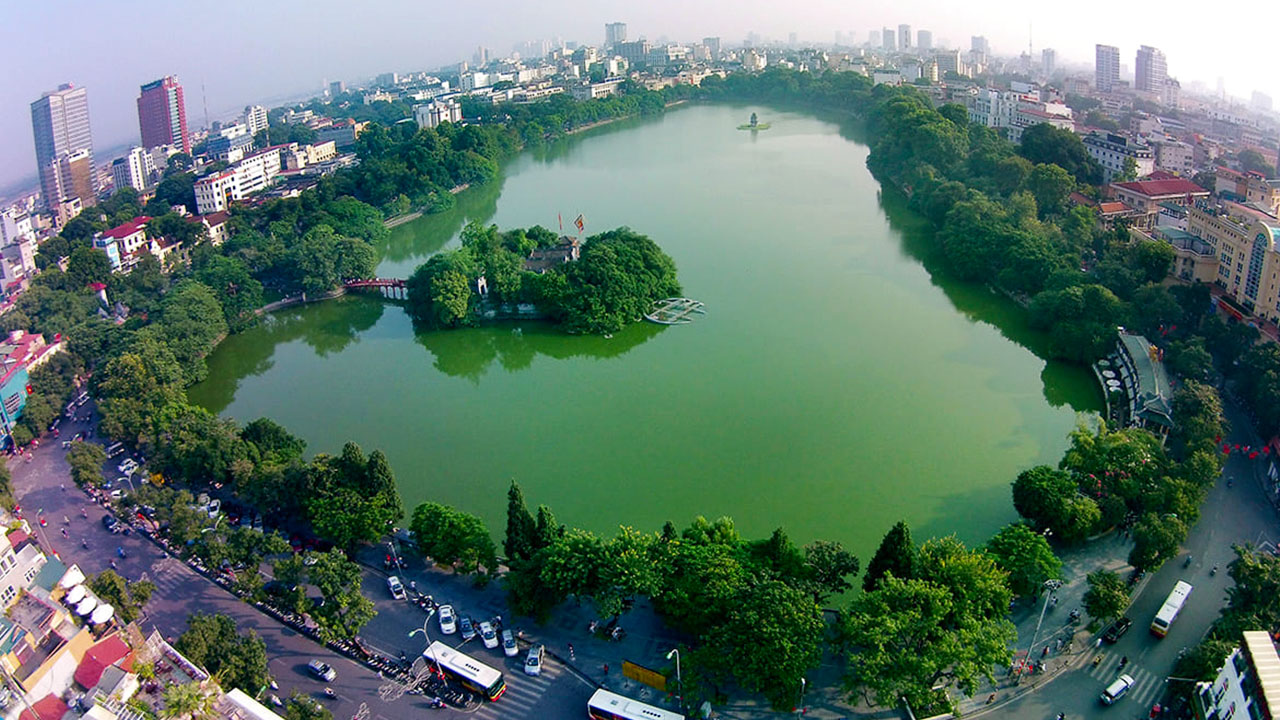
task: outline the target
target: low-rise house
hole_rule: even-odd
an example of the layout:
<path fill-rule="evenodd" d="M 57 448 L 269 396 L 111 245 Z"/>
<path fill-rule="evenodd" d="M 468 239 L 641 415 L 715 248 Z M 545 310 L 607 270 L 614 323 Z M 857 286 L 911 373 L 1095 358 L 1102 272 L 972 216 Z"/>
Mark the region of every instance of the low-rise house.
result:
<path fill-rule="evenodd" d="M 1111 195 L 1117 200 L 1133 208 L 1135 212 L 1131 223 L 1146 230 L 1154 227 L 1161 212 L 1161 204 L 1168 203 L 1185 207 L 1193 205 L 1197 201 L 1208 197 L 1209 191 L 1186 179 L 1174 177 L 1169 179 L 1149 180 L 1115 183 L 1110 186 Z"/>
<path fill-rule="evenodd" d="M 580 242 L 575 238 L 563 236 L 555 247 L 547 248 L 539 248 L 532 251 L 530 255 L 524 262 L 524 270 L 541 274 L 559 265 L 579 259 L 580 253 Z"/>

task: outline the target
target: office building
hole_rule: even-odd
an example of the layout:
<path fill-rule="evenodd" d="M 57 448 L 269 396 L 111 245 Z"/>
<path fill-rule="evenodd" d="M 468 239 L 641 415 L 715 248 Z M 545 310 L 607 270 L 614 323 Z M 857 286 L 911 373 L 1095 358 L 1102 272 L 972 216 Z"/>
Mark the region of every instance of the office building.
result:
<path fill-rule="evenodd" d="M 331 99 L 343 94 L 346 92 L 345 83 L 341 81 L 334 81 L 329 84 L 329 95 Z"/>
<path fill-rule="evenodd" d="M 1167 66 L 1165 56 L 1158 48 L 1142 45 L 1137 52 L 1135 66 L 1135 89 L 1142 92 L 1162 93 L 1167 83 Z"/>
<path fill-rule="evenodd" d="M 880 30 L 871 30 L 868 34 L 868 45 L 873 48 L 880 47 L 882 44 L 882 35 Z"/>
<path fill-rule="evenodd" d="M 990 49 L 987 39 L 983 36 L 971 36 L 971 53 L 980 53 L 983 55 L 989 55 Z"/>
<path fill-rule="evenodd" d="M 932 34 L 931 31 L 925 30 L 919 30 L 917 33 L 917 47 L 922 50 L 931 50 L 933 46 Z"/>
<path fill-rule="evenodd" d="M 478 67 L 483 67 L 489 63 L 490 57 L 490 53 L 489 49 L 483 46 L 479 46 L 473 56 L 473 62 Z"/>
<path fill-rule="evenodd" d="M 251 136 L 255 135 L 262 130 L 267 129 L 269 123 L 267 110 L 264 106 L 246 106 L 244 113 L 244 125 L 248 127 L 248 132 Z"/>
<path fill-rule="evenodd" d="M 1225 659 L 1213 682 L 1196 682 L 1192 705 L 1192 714 L 1197 720 L 1239 718 L 1273 718 L 1280 710 L 1280 654 L 1267 631 L 1246 631 L 1241 634 L 1243 643 Z"/>
<path fill-rule="evenodd" d="M 882 33 L 883 49 L 889 51 L 893 51 L 897 49 L 896 34 L 892 28 L 883 28 Z"/>
<path fill-rule="evenodd" d="M 61 158 L 77 153 L 88 153 L 89 165 L 92 169 L 92 142 L 86 89 L 64 84 L 54 91 L 47 92 L 30 105 L 37 166 L 44 207 L 55 213 L 65 200 L 78 200 L 82 207 L 96 203 L 95 193 L 91 192 L 82 197 L 64 195 L 75 183 L 61 176 Z"/>
<path fill-rule="evenodd" d="M 1120 52 L 1118 47 L 1098 44 L 1095 49 L 1095 89 L 1100 92 L 1109 93 L 1114 90 L 1119 81 Z"/>
<path fill-rule="evenodd" d="M 150 184 L 154 169 L 152 154 L 139 147 L 134 147 L 123 157 L 113 161 L 111 168 L 115 189 L 118 191 L 126 187 L 131 187 L 139 191 L 145 190 Z"/>
<path fill-rule="evenodd" d="M 719 59 L 721 51 L 721 39 L 718 37 L 707 37 L 703 38 L 702 43 L 709 51 L 713 60 Z"/>
<path fill-rule="evenodd" d="M 1056 50 L 1047 48 L 1042 51 L 1042 74 L 1047 77 L 1052 75 L 1056 68 Z"/>
<path fill-rule="evenodd" d="M 954 50 L 935 54 L 935 62 L 939 79 L 946 79 L 947 73 L 954 73 L 958 75 L 965 75 L 965 67 L 960 57 L 960 51 Z"/>
<path fill-rule="evenodd" d="M 178 145 L 184 153 L 190 153 L 191 146 L 186 117 L 183 89 L 174 76 L 166 77 L 141 86 L 141 93 L 137 100 L 137 105 L 142 146 L 148 148 L 164 145 Z"/>
<path fill-rule="evenodd" d="M 627 24 L 619 21 L 605 24 L 605 49 L 612 48 L 618 44 L 627 41 Z"/>
<path fill-rule="evenodd" d="M 1273 215 L 1251 206 L 1221 200 L 1217 204 L 1201 203 L 1189 208 L 1187 232 L 1209 244 L 1216 262 L 1203 269 L 1206 276 L 1196 276 L 1196 280 L 1213 283 L 1226 292 L 1224 296 L 1234 302 L 1236 319 L 1244 319 L 1243 315 L 1251 314 L 1273 322 L 1280 320 L 1280 246 L 1280 221 Z"/>
<path fill-rule="evenodd" d="M 906 51 L 910 49 L 912 45 L 912 30 L 910 25 L 906 24 L 900 24 L 898 27 L 898 41 L 899 49 Z"/>

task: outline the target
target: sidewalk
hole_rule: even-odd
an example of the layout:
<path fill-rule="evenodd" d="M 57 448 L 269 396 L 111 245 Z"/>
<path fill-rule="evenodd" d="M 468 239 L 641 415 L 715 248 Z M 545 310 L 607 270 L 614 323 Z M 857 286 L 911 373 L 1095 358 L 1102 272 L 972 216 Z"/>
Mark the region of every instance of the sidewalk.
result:
<path fill-rule="evenodd" d="M 1084 609 L 1083 597 L 1088 588 L 1086 575 L 1099 569 L 1112 570 L 1127 579 L 1132 570 L 1125 560 L 1132 546 L 1131 539 L 1115 530 L 1063 555 L 1063 585 L 1054 592 L 1058 603 L 1046 606 L 1043 593 L 1033 606 L 1021 601 L 1010 615 L 1018 634 L 1014 654 L 1015 663 L 1025 657 L 1034 662 L 1044 661 L 1046 668 L 1045 672 L 1023 673 L 1020 677 L 1008 668 L 998 672 L 995 684 L 985 683 L 973 697 L 965 697 L 957 702 L 958 714 L 966 717 L 978 715 L 999 708 L 1055 679 L 1065 671 L 1082 665 L 1097 652 L 1097 642 L 1105 625 L 1092 634 L 1087 630 L 1090 620 Z M 1149 577 L 1143 578 L 1133 590 L 1131 600 L 1135 600 L 1146 587 Z M 1068 617 L 1072 609 L 1079 609 L 1082 617 L 1078 623 L 1070 623 Z"/>

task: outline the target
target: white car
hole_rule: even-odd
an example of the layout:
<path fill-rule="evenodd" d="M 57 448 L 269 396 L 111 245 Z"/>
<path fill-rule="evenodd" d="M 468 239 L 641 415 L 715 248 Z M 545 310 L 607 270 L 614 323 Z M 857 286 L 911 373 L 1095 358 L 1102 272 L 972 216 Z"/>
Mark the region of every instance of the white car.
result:
<path fill-rule="evenodd" d="M 220 499 L 215 498 L 208 503 L 207 508 L 207 513 L 210 519 L 217 518 L 220 512 L 221 507 L 221 503 Z"/>
<path fill-rule="evenodd" d="M 527 654 L 524 666 L 524 672 L 529 675 L 534 676 L 540 675 L 545 651 L 544 645 L 540 645 L 531 646 Z"/>
<path fill-rule="evenodd" d="M 491 624 L 486 621 L 484 621 L 479 624 L 479 633 L 486 648 L 491 649 L 497 648 L 499 644 L 498 637 Z"/>
<path fill-rule="evenodd" d="M 1120 699 L 1131 689 L 1135 682 L 1133 677 L 1123 674 L 1105 689 L 1100 698 L 1101 702 L 1106 705 L 1110 705 Z"/>
<path fill-rule="evenodd" d="M 120 473 L 128 475 L 137 470 L 138 466 L 137 462 L 131 458 L 127 458 L 117 466 Z"/>
<path fill-rule="evenodd" d="M 502 631 L 501 636 L 502 645 L 504 653 L 507 657 L 515 657 L 518 653 L 518 648 L 514 634 L 511 630 L 507 629 Z"/>
<path fill-rule="evenodd" d="M 407 597 L 403 586 L 400 580 L 397 576 L 392 575 L 388 577 L 387 583 L 389 591 L 394 599 L 403 600 Z"/>
<path fill-rule="evenodd" d="M 451 605 L 440 605 L 437 611 L 440 628 L 443 634 L 450 635 L 457 632 L 457 618 Z"/>

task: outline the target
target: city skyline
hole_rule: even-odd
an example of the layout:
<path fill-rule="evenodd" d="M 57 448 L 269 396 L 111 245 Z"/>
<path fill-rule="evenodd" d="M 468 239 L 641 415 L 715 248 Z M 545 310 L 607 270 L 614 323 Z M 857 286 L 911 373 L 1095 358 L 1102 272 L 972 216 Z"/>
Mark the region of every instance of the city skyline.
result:
<path fill-rule="evenodd" d="M 1160 48 L 1169 60 L 1168 74 L 1187 87 L 1196 80 L 1212 88 L 1221 75 L 1230 94 L 1245 100 L 1256 90 L 1280 98 L 1280 83 L 1267 74 L 1265 23 L 1235 28 L 1227 18 L 1196 18 L 1196 33 L 1186 33 L 1185 18 L 1146 15 L 1097 3 L 1074 7 L 1069 14 L 1007 3 L 981 15 L 920 0 L 854 10 L 833 0 L 812 0 L 801 7 L 778 7 L 711 0 L 696 8 L 663 0 L 640 7 L 606 0 L 589 6 L 567 0 L 513 6 L 499 17 L 479 16 L 464 7 L 377 0 L 357 17 L 332 0 L 305 3 L 288 0 L 260 7 L 237 1 L 217 9 L 194 6 L 180 14 L 129 13 L 83 0 L 73 0 L 54 6 L 28 3 L 13 9 L 1 53 L 10 66 L 25 68 L 0 94 L 0 130 L 11 138 L 0 153 L 5 165 L 0 186 L 10 187 L 35 176 L 35 158 L 30 142 L 15 139 L 30 132 L 25 110 L 44 91 L 70 81 L 94 96 L 93 130 L 100 150 L 137 143 L 137 87 L 156 78 L 174 74 L 186 82 L 190 128 L 205 127 L 205 119 L 229 119 L 249 104 L 273 105 L 321 91 L 327 81 L 357 82 L 380 72 L 426 70 L 470 58 L 479 45 L 506 56 L 515 43 L 553 37 L 602 46 L 606 22 L 626 23 L 628 39 L 695 41 L 705 36 L 720 36 L 727 47 L 740 44 L 750 31 L 783 42 L 794 32 L 802 44 L 831 44 L 837 27 L 865 43 L 870 30 L 906 25 L 931 31 L 933 46 L 967 49 L 970 36 L 987 36 L 996 55 L 1018 55 L 1030 46 L 1037 62 L 1043 48 L 1054 48 L 1058 67 L 1091 65 L 1095 43 L 1118 45 L 1126 74 L 1134 72 L 1134 57 L 1141 44 Z M 96 63 L 87 52 L 49 53 L 42 28 L 57 27 L 65 48 L 94 47 L 101 37 L 125 34 L 138 40 L 130 53 L 111 63 Z M 311 34 L 254 33 L 253 25 L 293 24 L 305 16 Z M 202 30 L 177 43 L 171 26 L 174 21 L 198 24 Z M 327 27 L 342 31 L 318 45 Z M 1100 28 L 1088 18 L 1104 16 L 1110 21 Z M 1201 61 L 1205 56 L 1224 58 L 1218 65 Z M 149 4 L 137 0 L 123 4 L 141 9 Z"/>

